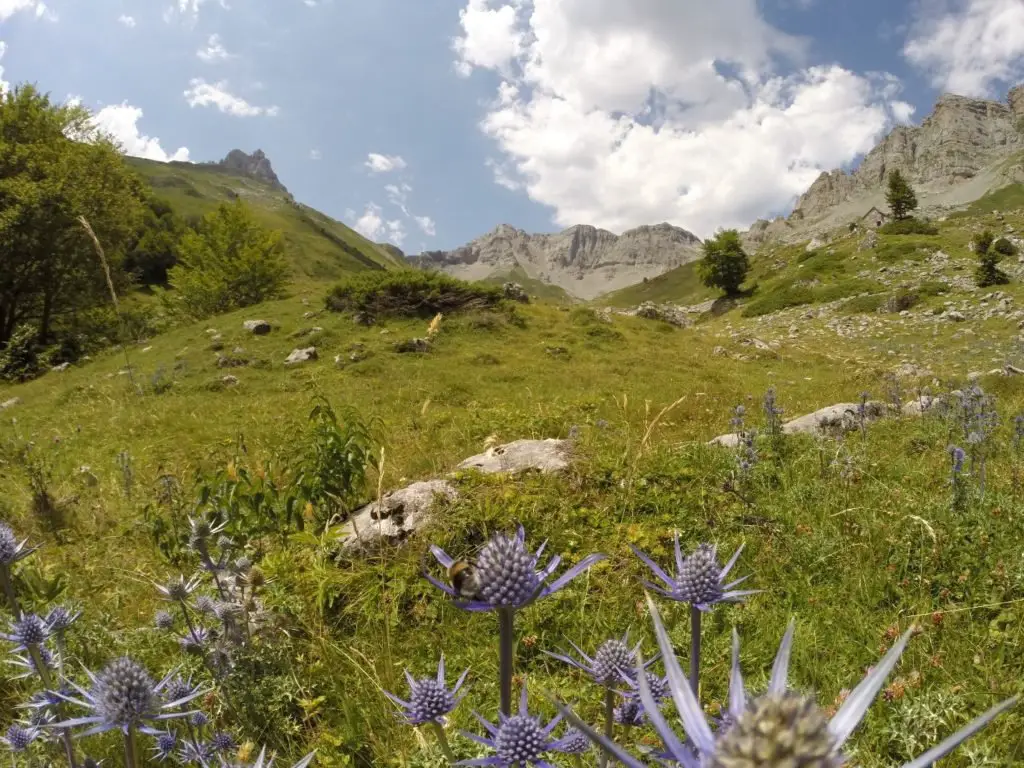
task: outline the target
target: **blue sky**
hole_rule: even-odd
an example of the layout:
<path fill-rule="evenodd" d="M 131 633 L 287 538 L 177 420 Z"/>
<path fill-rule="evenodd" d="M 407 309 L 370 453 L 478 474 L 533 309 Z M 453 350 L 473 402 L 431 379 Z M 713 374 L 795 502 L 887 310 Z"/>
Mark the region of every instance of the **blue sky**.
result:
<path fill-rule="evenodd" d="M 132 153 L 165 159 L 185 147 L 192 161 L 218 160 L 233 148 L 265 150 L 279 176 L 297 198 L 409 252 L 457 246 L 505 222 L 530 231 L 554 231 L 578 222 L 616 230 L 665 220 L 706 236 L 719 226 L 748 226 L 755 218 L 785 213 L 819 171 L 856 162 L 896 121 L 920 121 L 943 89 L 999 99 L 1024 73 L 1024 0 L 717 0 L 361 0 L 45 0 L 0 0 L 0 80 L 15 84 L 31 80 L 58 99 L 79 97 Z"/>

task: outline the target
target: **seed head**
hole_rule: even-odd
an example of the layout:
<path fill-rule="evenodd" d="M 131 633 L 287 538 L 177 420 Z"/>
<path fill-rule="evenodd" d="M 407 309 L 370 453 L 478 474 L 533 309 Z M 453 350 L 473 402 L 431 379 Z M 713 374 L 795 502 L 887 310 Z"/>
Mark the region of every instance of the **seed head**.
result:
<path fill-rule="evenodd" d="M 105 724 L 123 729 L 130 728 L 146 718 L 152 717 L 159 707 L 154 689 L 155 683 L 146 670 L 138 663 L 129 657 L 122 657 L 109 663 L 97 678 L 92 693 L 97 715 L 102 718 Z"/>
<path fill-rule="evenodd" d="M 37 646 L 43 645 L 48 636 L 47 625 L 45 621 L 36 614 L 24 614 L 20 619 L 15 621 L 12 626 L 12 634 L 3 636 L 20 647 Z"/>
<path fill-rule="evenodd" d="M 613 638 L 604 642 L 598 649 L 594 657 L 593 674 L 595 682 L 601 685 L 610 686 L 617 682 L 624 676 L 630 673 L 634 665 L 634 654 L 622 639 Z"/>
<path fill-rule="evenodd" d="M 174 618 L 169 612 L 161 610 L 156 612 L 154 619 L 155 626 L 161 630 L 169 630 L 173 628 L 174 624 Z"/>
<path fill-rule="evenodd" d="M 525 542 L 517 536 L 500 534 L 490 540 L 481 551 L 477 561 L 477 568 L 480 579 L 482 597 L 485 602 L 497 607 L 519 607 L 530 601 L 540 589 L 540 581 L 535 569 L 536 557 L 526 549 Z"/>
<path fill-rule="evenodd" d="M 258 588 L 266 584 L 266 577 L 262 569 L 257 566 L 252 566 L 248 574 L 248 581 L 251 587 Z"/>
<path fill-rule="evenodd" d="M 537 717 L 524 714 L 519 714 L 510 717 L 501 725 L 495 738 L 496 755 L 505 765 L 524 764 L 538 761 L 547 747 L 547 740 Z"/>

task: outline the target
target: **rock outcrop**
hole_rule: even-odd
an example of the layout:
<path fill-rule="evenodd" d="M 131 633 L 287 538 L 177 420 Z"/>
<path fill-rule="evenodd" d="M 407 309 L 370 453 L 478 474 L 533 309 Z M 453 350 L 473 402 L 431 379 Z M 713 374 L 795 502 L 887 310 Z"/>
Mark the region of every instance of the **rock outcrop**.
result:
<path fill-rule="evenodd" d="M 639 282 L 699 258 L 701 241 L 693 233 L 665 223 L 628 230 L 620 235 L 588 225 L 578 225 L 555 234 L 530 234 L 505 224 L 464 246 L 451 251 L 429 251 L 410 258 L 412 263 L 423 268 L 437 269 L 464 279 L 476 280 L 509 274 L 519 266 L 530 277 L 561 287 L 571 295 L 586 299 Z"/>
<path fill-rule="evenodd" d="M 274 171 L 269 159 L 262 150 L 258 149 L 250 155 L 239 149 L 232 149 L 225 158 L 215 165 L 227 171 L 259 180 L 267 184 L 271 187 L 287 194 L 288 190 L 280 181 Z"/>

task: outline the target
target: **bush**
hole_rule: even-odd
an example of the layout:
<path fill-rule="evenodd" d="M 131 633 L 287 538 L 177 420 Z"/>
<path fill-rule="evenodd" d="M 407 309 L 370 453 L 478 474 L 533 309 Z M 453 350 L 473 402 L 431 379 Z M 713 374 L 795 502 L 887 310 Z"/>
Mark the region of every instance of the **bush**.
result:
<path fill-rule="evenodd" d="M 809 287 L 789 285 L 765 295 L 749 303 L 743 310 L 741 314 L 745 317 L 754 317 L 773 313 L 791 307 L 814 303 L 815 295 Z"/>
<path fill-rule="evenodd" d="M 0 378 L 10 381 L 24 382 L 35 377 L 41 372 L 40 354 L 43 349 L 39 343 L 37 330 L 33 326 L 27 325 L 21 325 L 16 328 L 10 338 L 7 345 L 0 353 Z"/>
<path fill-rule="evenodd" d="M 928 235 L 937 235 L 939 231 L 938 227 L 928 221 L 915 218 L 908 218 L 904 219 L 891 221 L 881 226 L 878 231 L 883 234 L 900 235 L 909 235 L 913 234 Z"/>
<path fill-rule="evenodd" d="M 993 243 L 992 248 L 995 252 L 1005 256 L 1011 257 L 1017 255 L 1019 249 L 1011 241 L 1004 237 L 1001 237 Z"/>
<path fill-rule="evenodd" d="M 998 263 L 1004 255 L 994 248 L 995 237 L 989 230 L 976 235 L 972 240 L 975 252 L 979 260 L 979 264 L 976 269 L 975 278 L 978 287 L 988 287 L 1007 283 L 1011 280 L 1007 274 L 998 268 Z"/>
<path fill-rule="evenodd" d="M 862 313 L 870 313 L 877 312 L 881 307 L 885 300 L 885 296 L 878 294 L 868 294 L 854 297 L 844 303 L 842 308 L 844 312 L 851 314 Z"/>
<path fill-rule="evenodd" d="M 358 273 L 334 286 L 325 299 L 327 309 L 338 312 L 352 312 L 370 316 L 419 317 L 432 317 L 438 313 L 448 314 L 457 311 L 498 306 L 504 301 L 501 288 L 466 282 L 440 273 L 414 270 L 398 271 L 371 271 Z"/>

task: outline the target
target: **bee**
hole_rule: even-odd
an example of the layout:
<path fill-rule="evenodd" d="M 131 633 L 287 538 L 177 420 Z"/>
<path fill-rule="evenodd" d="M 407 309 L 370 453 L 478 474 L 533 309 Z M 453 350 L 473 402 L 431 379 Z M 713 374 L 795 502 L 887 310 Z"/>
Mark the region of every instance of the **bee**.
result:
<path fill-rule="evenodd" d="M 452 586 L 459 597 L 467 599 L 473 599 L 479 596 L 481 586 L 478 574 L 474 562 L 464 559 L 455 561 L 448 569 L 448 576 Z"/>

